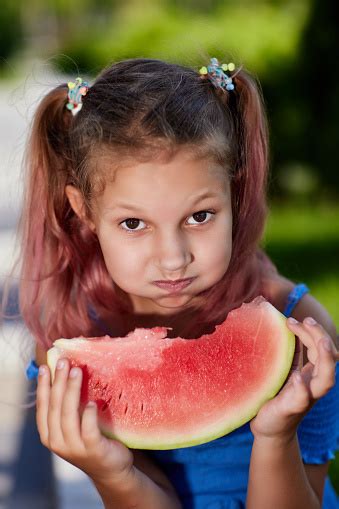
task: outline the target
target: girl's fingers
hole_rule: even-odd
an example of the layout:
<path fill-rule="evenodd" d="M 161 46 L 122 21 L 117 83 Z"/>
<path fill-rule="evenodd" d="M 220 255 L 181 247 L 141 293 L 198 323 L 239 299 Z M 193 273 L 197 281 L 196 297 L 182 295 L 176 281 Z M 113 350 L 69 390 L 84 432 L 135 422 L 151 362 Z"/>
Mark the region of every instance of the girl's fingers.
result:
<path fill-rule="evenodd" d="M 293 318 L 287 318 L 287 324 L 291 331 L 295 333 L 300 339 L 307 349 L 307 355 L 308 359 L 312 364 L 316 364 L 317 357 L 318 355 L 317 344 L 321 337 L 328 336 L 328 335 L 321 325 L 316 323 L 312 318 L 309 322 L 310 317 L 305 318 L 303 322 L 299 322 Z"/>
<path fill-rule="evenodd" d="M 50 394 L 50 402 L 48 415 L 49 443 L 50 448 L 56 452 L 64 447 L 64 439 L 61 426 L 61 414 L 62 402 L 64 397 L 68 375 L 69 365 L 67 359 L 59 359 L 56 367 L 54 379 Z"/>
<path fill-rule="evenodd" d="M 310 381 L 310 388 L 313 399 L 317 399 L 325 395 L 335 384 L 335 368 L 334 349 L 331 341 L 329 337 L 323 337 L 318 342 L 318 348 L 319 356 L 317 362 L 317 369 L 315 374 L 314 372 L 312 378 Z"/>
<path fill-rule="evenodd" d="M 61 428 L 64 440 L 73 450 L 76 450 L 78 454 L 84 453 L 84 445 L 81 439 L 80 428 L 80 423 L 79 408 L 81 388 L 82 378 L 82 370 L 79 368 L 73 367 L 69 373 L 61 409 Z"/>
<path fill-rule="evenodd" d="M 39 369 L 38 381 L 37 385 L 36 404 L 36 418 L 37 426 L 41 441 L 43 445 L 48 446 L 49 437 L 48 424 L 48 413 L 50 393 L 50 373 L 49 369 L 47 365 L 42 365 Z"/>
<path fill-rule="evenodd" d="M 81 424 L 81 436 L 86 449 L 94 451 L 98 447 L 102 440 L 102 436 L 98 426 L 97 417 L 97 405 L 93 402 L 89 402 L 85 408 L 82 415 Z"/>
<path fill-rule="evenodd" d="M 303 322 L 304 325 L 311 333 L 317 345 L 322 339 L 327 338 L 329 341 L 331 346 L 332 352 L 333 357 L 336 362 L 339 361 L 339 357 L 336 345 L 332 338 L 328 333 L 322 326 L 322 325 L 317 322 L 311 317 L 306 317 Z"/>
<path fill-rule="evenodd" d="M 274 398 L 279 405 L 280 409 L 279 411 L 285 416 L 296 415 L 304 413 L 309 407 L 311 400 L 310 392 L 304 378 L 305 374 L 301 375 L 300 370 L 296 370 L 291 373 L 289 382 L 279 394 Z M 308 366 L 312 368 L 312 364 L 308 363 Z"/>
<path fill-rule="evenodd" d="M 310 402 L 310 393 L 308 387 L 306 382 L 305 384 L 305 373 L 303 377 L 300 371 L 295 371 L 293 375 L 293 387 L 294 393 L 292 398 L 292 403 L 289 404 L 294 405 L 296 413 L 301 413 L 305 412 L 309 408 Z M 312 366 L 309 363 L 308 366 Z"/>
<path fill-rule="evenodd" d="M 295 350 L 294 357 L 292 363 L 292 370 L 299 369 L 299 370 L 302 368 L 303 364 L 303 346 L 298 336 L 295 339 L 296 343 L 295 344 Z"/>
<path fill-rule="evenodd" d="M 133 464 L 133 454 L 124 444 L 112 438 L 108 439 L 102 435 L 98 425 L 98 410 L 95 403 L 89 402 L 85 408 L 82 415 L 81 427 L 82 439 L 86 448 L 86 452 L 90 456 L 98 463 L 105 473 L 104 475 L 111 477 L 111 472 L 114 471 L 116 476 L 120 471 L 123 475 Z M 91 476 L 87 469 L 87 473 Z"/>
<path fill-rule="evenodd" d="M 293 333 L 294 332 L 300 338 L 302 342 L 307 348 L 311 348 L 312 347 L 314 343 L 314 339 L 312 334 L 310 330 L 306 329 L 305 328 L 302 322 L 300 322 L 291 317 L 287 319 L 287 325 Z"/>
<path fill-rule="evenodd" d="M 328 333 L 326 331 L 322 326 L 322 325 L 317 322 L 311 317 L 308 317 L 303 320 L 303 324 L 310 333 L 316 342 L 317 342 L 322 338 L 327 336 L 329 337 Z"/>
<path fill-rule="evenodd" d="M 301 342 L 297 336 L 295 338 L 295 350 L 293 359 L 290 371 L 284 385 L 291 383 L 293 376 L 294 372 L 298 370 L 300 371 L 302 369 L 303 363 L 303 347 Z"/>

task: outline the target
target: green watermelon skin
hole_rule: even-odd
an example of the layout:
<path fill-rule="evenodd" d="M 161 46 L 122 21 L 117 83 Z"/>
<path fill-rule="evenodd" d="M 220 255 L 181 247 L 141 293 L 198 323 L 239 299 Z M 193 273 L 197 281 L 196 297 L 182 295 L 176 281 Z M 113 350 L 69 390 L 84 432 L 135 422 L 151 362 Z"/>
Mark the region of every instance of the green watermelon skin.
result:
<path fill-rule="evenodd" d="M 61 357 L 68 357 L 72 366 L 81 366 L 83 373 L 80 410 L 91 400 L 97 403 L 100 429 L 105 436 L 119 440 L 130 448 L 163 450 L 198 445 L 224 436 L 252 419 L 264 403 L 275 396 L 285 382 L 291 367 L 295 346 L 295 338 L 286 325 L 286 318 L 261 296 L 231 312 L 223 323 L 216 326 L 214 332 L 196 339 L 166 338 L 167 328 L 138 329 L 122 338 L 89 338 L 57 339 L 48 353 L 48 362 L 53 378 L 57 360 Z"/>

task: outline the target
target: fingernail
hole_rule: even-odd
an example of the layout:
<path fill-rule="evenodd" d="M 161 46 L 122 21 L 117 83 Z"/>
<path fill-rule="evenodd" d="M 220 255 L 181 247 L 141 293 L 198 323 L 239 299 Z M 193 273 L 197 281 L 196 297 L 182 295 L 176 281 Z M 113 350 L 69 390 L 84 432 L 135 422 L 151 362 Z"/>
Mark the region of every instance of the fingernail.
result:
<path fill-rule="evenodd" d="M 79 373 L 79 369 L 75 368 L 72 368 L 70 372 L 70 375 L 68 375 L 72 378 L 76 378 L 77 377 Z"/>
<path fill-rule="evenodd" d="M 289 323 L 292 324 L 297 324 L 298 322 L 297 320 L 292 317 L 288 318 Z"/>
<path fill-rule="evenodd" d="M 39 374 L 40 376 L 44 376 L 46 373 L 47 372 L 46 367 L 42 366 L 40 366 L 39 369 Z"/>
<path fill-rule="evenodd" d="M 96 403 L 94 401 L 90 401 L 87 403 L 87 407 L 92 408 L 96 407 Z"/>
<path fill-rule="evenodd" d="M 57 366 L 56 366 L 58 370 L 60 370 L 64 368 L 65 364 L 66 363 L 62 360 L 60 360 L 57 362 Z"/>
<path fill-rule="evenodd" d="M 330 352 L 332 351 L 332 345 L 331 341 L 327 338 L 324 338 L 323 340 L 323 344 L 325 349 Z"/>
<path fill-rule="evenodd" d="M 305 319 L 306 323 L 310 325 L 315 325 L 316 323 L 316 321 L 311 317 L 309 317 Z"/>

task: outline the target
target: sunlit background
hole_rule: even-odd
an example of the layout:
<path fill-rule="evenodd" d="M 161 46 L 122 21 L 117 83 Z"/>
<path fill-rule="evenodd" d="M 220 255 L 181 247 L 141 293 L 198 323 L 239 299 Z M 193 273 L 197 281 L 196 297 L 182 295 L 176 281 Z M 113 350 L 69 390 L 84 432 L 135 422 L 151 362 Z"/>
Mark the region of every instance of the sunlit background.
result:
<path fill-rule="evenodd" d="M 135 57 L 159 58 L 188 65 L 198 69 L 214 55 L 222 61 L 243 65 L 261 81 L 270 126 L 271 172 L 269 187 L 270 212 L 263 245 L 283 274 L 296 282 L 305 282 L 315 297 L 326 306 L 338 328 L 339 322 L 338 291 L 339 287 L 339 207 L 338 203 L 339 161 L 337 120 L 339 116 L 339 56 L 337 3 L 332 0 L 149 0 L 2 0 L 0 11 L 0 279 L 1 286 L 12 267 L 16 251 L 14 240 L 22 193 L 21 165 L 25 141 L 31 117 L 40 98 L 54 86 L 78 75 L 91 81 L 103 67 L 114 61 Z M 28 507 L 27 502 L 32 496 L 32 507 L 55 508 L 55 486 L 49 477 L 45 484 L 50 506 L 35 497 L 34 465 L 25 469 L 24 433 L 33 428 L 33 413 L 0 404 L 0 479 L 0 505 L 9 500 L 12 508 Z M 23 374 L 23 362 L 29 358 L 31 345 L 19 320 L 13 323 L 6 321 L 1 329 L 0 400 L 26 401 L 27 386 Z M 77 508 L 96 507 L 94 492 L 84 486 L 85 480 L 53 458 L 58 482 L 56 492 L 66 494 L 58 506 Z M 339 493 L 339 456 L 329 469 L 332 480 Z M 86 501 L 79 502 L 79 485 L 86 494 Z M 41 469 L 36 471 L 36 478 L 42 475 Z"/>

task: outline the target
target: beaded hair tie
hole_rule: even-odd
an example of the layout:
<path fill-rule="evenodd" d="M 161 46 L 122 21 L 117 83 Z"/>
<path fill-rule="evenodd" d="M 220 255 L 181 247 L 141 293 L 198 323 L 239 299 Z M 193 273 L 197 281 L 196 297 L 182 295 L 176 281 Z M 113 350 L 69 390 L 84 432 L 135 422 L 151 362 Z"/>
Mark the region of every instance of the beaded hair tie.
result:
<path fill-rule="evenodd" d="M 233 82 L 232 77 L 225 73 L 230 70 L 231 72 L 235 70 L 235 63 L 223 64 L 219 64 L 218 58 L 211 58 L 210 63 L 207 67 L 203 66 L 199 71 L 201 76 L 208 76 L 211 81 L 215 87 L 219 87 L 225 90 L 229 91 L 234 90 L 235 87 Z"/>
<path fill-rule="evenodd" d="M 82 106 L 82 97 L 86 95 L 89 88 L 88 82 L 84 81 L 80 77 L 76 77 L 75 83 L 70 81 L 68 84 L 68 102 L 65 107 L 70 110 L 73 116 L 77 114 L 81 110 Z"/>

